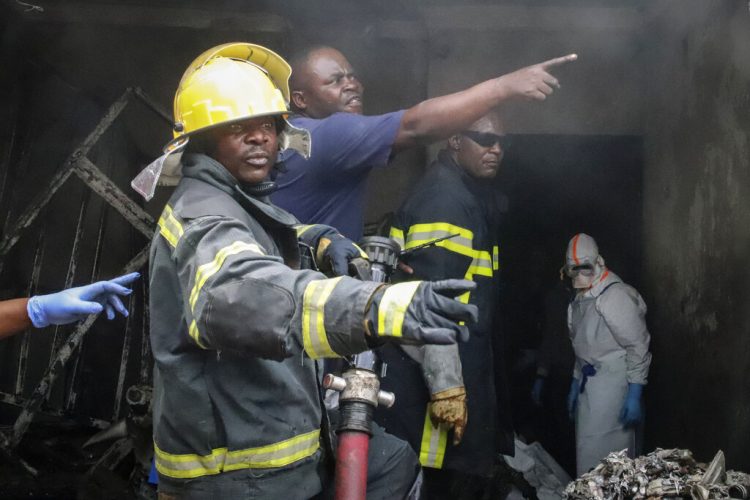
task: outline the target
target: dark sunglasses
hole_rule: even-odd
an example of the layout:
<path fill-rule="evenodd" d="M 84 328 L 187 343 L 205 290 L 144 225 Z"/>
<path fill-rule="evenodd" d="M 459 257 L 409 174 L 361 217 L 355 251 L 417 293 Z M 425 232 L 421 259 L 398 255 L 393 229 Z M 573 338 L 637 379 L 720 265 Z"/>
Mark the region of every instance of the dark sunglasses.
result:
<path fill-rule="evenodd" d="M 499 143 L 501 149 L 506 149 L 510 144 L 510 137 L 506 135 L 499 135 L 491 133 L 480 132 L 471 130 L 461 131 L 461 135 L 467 137 L 480 146 L 487 148 L 494 146 L 494 144 Z"/>

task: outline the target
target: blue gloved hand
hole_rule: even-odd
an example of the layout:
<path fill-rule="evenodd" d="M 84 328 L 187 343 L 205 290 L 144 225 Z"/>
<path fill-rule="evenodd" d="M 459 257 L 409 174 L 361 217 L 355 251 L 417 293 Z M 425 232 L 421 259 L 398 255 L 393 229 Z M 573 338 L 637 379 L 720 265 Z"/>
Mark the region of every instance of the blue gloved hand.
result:
<path fill-rule="evenodd" d="M 573 378 L 571 382 L 569 393 L 567 399 L 567 408 L 569 417 L 571 420 L 575 420 L 575 414 L 577 403 L 578 398 L 580 393 L 580 384 L 579 379 Z"/>
<path fill-rule="evenodd" d="M 542 396 L 545 380 L 545 378 L 538 376 L 535 380 L 531 392 L 531 399 L 533 403 L 537 406 L 542 406 Z"/>
<path fill-rule="evenodd" d="M 367 255 L 360 247 L 350 240 L 340 235 L 332 235 L 329 237 L 322 237 L 318 245 L 318 260 L 321 264 L 321 269 L 325 272 L 332 272 L 334 276 L 344 276 L 348 275 L 349 262 L 356 258 L 368 259 Z"/>
<path fill-rule="evenodd" d="M 139 273 L 135 272 L 107 281 L 102 281 L 87 285 L 68 289 L 54 294 L 35 296 L 30 298 L 27 305 L 27 311 L 33 325 L 37 328 L 42 328 L 51 324 L 62 325 L 82 320 L 90 314 L 97 314 L 106 309 L 107 319 L 113 319 L 116 311 L 126 317 L 129 313 L 117 295 L 128 295 L 133 291 L 125 286 L 140 277 Z"/>
<path fill-rule="evenodd" d="M 641 422 L 643 415 L 641 400 L 643 385 L 634 383 L 628 383 L 628 390 L 623 407 L 620 414 L 620 420 L 624 425 L 626 427 L 634 426 Z"/>

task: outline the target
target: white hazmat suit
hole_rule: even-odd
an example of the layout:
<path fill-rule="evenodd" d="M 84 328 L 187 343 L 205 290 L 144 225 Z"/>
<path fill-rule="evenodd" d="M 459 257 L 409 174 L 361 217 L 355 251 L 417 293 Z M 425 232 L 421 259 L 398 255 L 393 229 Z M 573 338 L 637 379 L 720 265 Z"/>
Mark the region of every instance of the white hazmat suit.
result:
<path fill-rule="evenodd" d="M 566 256 L 566 270 L 573 279 L 578 292 L 568 309 L 568 326 L 576 359 L 573 376 L 579 381 L 581 388 L 576 407 L 576 442 L 577 474 L 581 475 L 599 463 L 608 453 L 628 448 L 630 455 L 635 453 L 635 431 L 633 427 L 625 427 L 621 420 L 621 414 L 631 384 L 646 385 L 651 358 L 649 348 L 650 336 L 645 323 L 646 305 L 639 293 L 606 268 L 593 238 L 584 234 L 577 234 L 570 242 Z"/>

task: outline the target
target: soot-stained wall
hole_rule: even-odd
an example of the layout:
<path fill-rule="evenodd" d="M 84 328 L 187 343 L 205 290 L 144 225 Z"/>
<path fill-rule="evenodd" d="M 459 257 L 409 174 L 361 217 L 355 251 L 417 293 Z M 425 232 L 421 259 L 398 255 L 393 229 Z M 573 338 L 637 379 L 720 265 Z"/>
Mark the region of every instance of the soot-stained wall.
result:
<path fill-rule="evenodd" d="M 750 471 L 750 340 L 750 306 L 748 257 L 750 253 L 750 53 L 750 14 L 747 1 L 660 1 L 653 6 L 649 55 L 647 125 L 645 140 L 644 201 L 644 277 L 654 357 L 648 397 L 648 442 L 651 446 L 690 447 L 700 459 L 709 460 L 718 449 L 726 451 L 728 467 Z"/>

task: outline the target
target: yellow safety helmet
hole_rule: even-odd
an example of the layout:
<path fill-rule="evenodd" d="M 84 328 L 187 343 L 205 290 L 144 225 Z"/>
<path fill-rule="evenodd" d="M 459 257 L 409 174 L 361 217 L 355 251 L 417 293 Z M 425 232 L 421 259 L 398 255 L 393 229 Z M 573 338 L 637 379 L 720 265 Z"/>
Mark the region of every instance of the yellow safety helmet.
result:
<path fill-rule="evenodd" d="M 131 182 L 131 186 L 148 200 L 152 197 L 157 183 L 163 185 L 175 185 L 181 177 L 181 157 L 191 135 L 217 126 L 262 116 L 279 116 L 283 123 L 278 142 L 281 149 L 294 149 L 307 158 L 310 152 L 310 132 L 293 126 L 287 121 L 289 93 L 288 81 L 292 68 L 278 55 L 269 49 L 249 43 L 230 43 L 209 49 L 193 61 L 183 75 L 174 98 L 174 138 L 165 146 L 163 155 L 147 167 Z"/>
<path fill-rule="evenodd" d="M 281 91 L 285 101 L 289 104 L 290 94 L 288 82 L 292 71 L 290 65 L 280 56 L 271 50 L 258 45 L 240 42 L 234 42 L 217 46 L 209 49 L 194 59 L 183 75 L 178 89 L 183 87 L 185 79 L 212 59 L 219 57 L 248 61 L 264 69 L 277 88 Z"/>

